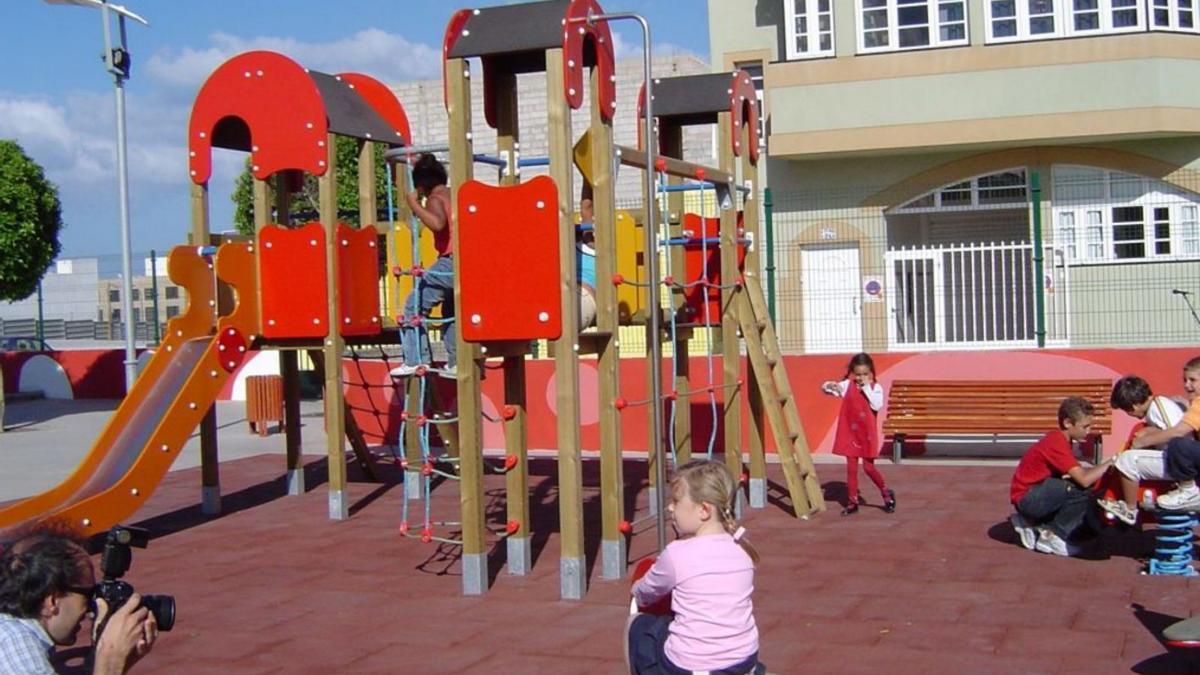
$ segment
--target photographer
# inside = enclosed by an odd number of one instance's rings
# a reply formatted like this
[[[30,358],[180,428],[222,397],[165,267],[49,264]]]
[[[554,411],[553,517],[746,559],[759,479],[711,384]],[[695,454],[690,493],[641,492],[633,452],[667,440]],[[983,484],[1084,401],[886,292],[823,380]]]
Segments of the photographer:
[[[0,549],[0,672],[46,674],[57,672],[50,659],[55,647],[74,645],[85,616],[93,613],[92,601],[96,578],[92,563],[80,539],[58,525],[43,525]],[[107,604],[97,599],[93,626],[103,626],[103,632],[95,640],[94,673],[107,675],[124,673],[153,647],[158,631],[154,618],[146,608],[140,606],[140,598],[135,594],[104,623]]]

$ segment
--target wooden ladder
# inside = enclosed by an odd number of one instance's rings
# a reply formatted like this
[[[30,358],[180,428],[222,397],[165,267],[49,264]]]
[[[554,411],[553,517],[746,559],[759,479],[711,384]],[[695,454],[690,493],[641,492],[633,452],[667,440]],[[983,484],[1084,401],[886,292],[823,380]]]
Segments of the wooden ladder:
[[[796,516],[803,517],[824,510],[823,492],[812,459],[775,330],[769,315],[761,286],[756,277],[747,274],[744,278],[744,286],[735,296],[737,315],[747,349],[748,359],[759,390],[786,480]]]

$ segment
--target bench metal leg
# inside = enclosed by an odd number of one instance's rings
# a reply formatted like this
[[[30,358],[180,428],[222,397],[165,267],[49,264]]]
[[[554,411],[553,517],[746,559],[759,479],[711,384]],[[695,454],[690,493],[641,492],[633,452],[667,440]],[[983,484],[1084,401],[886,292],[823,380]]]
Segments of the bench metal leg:
[[[894,464],[900,464],[903,450],[903,442],[904,436],[898,434],[893,436],[893,460]]]

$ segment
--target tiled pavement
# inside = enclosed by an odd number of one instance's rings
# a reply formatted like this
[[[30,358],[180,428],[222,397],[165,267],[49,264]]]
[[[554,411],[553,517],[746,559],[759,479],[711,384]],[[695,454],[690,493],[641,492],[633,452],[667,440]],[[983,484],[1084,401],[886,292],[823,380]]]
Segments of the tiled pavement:
[[[179,621],[135,672],[356,673],[621,673],[621,633],[627,613],[627,582],[600,581],[595,564],[585,601],[559,601],[554,463],[536,460],[530,489],[537,501],[534,572],[526,578],[510,577],[501,567],[504,545],[497,542],[492,589],[483,597],[462,598],[455,550],[397,537],[401,494],[396,471],[387,467],[388,483],[351,482],[352,518],[343,522],[329,522],[322,460],[310,458],[307,495],[282,496],[282,457],[263,455],[221,464],[227,514],[211,520],[197,513],[199,469],[173,471],[137,518],[156,533],[149,549],[137,552],[129,579],[141,591],[175,594]],[[1139,575],[1139,557],[1148,547],[1149,532],[1107,532],[1089,559],[1059,559],[1022,550],[1008,526],[1007,485],[1011,466],[939,466],[915,463],[881,468],[896,488],[900,507],[893,516],[870,506],[854,517],[838,517],[838,505],[807,522],[796,521],[776,504],[747,516],[746,527],[764,557],[757,574],[756,615],[762,638],[762,660],[776,673],[1187,673],[1199,668],[1165,649],[1155,636],[1163,626],[1200,608],[1193,580]],[[598,470],[589,462],[585,478],[590,557],[598,550]],[[435,518],[457,520],[457,487],[447,482],[434,493]],[[486,487],[497,527],[503,524],[503,477],[489,474]],[[633,559],[654,548],[653,522],[642,525],[630,544]],[[841,465],[817,465],[832,499],[843,490]],[[644,487],[644,464],[626,464],[627,484]],[[773,497],[781,497],[782,474],[772,465]]]

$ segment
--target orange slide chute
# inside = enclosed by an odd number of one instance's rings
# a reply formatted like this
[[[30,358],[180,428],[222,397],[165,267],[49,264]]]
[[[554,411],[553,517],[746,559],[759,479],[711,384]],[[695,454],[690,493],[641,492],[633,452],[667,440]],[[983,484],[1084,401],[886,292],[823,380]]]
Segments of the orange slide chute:
[[[187,290],[188,304],[186,312],[168,322],[167,335],[78,467],[65,481],[48,491],[0,510],[0,530],[11,528],[28,521],[56,517],[71,521],[90,535],[104,530],[132,515],[149,498],[234,371],[243,361],[258,330],[258,317],[254,246],[245,242],[221,245],[210,264],[208,257],[194,247],[177,246],[168,257],[168,274],[172,281]],[[232,313],[217,320],[216,301],[216,277],[234,288],[238,302]]]

